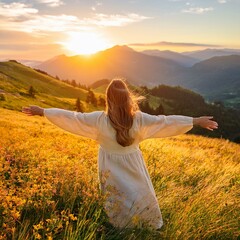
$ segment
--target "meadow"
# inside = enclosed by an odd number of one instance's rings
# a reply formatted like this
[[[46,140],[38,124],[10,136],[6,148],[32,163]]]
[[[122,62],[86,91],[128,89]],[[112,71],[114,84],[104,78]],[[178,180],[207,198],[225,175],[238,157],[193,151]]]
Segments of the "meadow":
[[[172,138],[148,140],[142,142],[141,146],[156,192],[163,215],[164,225],[159,232],[149,228],[138,228],[137,224],[135,229],[116,229],[109,223],[103,207],[104,196],[101,196],[98,185],[97,158],[98,145],[94,141],[67,133],[57,128],[42,117],[27,117],[22,112],[0,109],[0,169],[0,239],[17,239],[21,240],[32,239],[65,239],[69,240],[98,239],[209,239],[238,239],[240,235],[239,225],[240,213],[240,165],[240,146],[223,139],[214,139],[187,134]]]

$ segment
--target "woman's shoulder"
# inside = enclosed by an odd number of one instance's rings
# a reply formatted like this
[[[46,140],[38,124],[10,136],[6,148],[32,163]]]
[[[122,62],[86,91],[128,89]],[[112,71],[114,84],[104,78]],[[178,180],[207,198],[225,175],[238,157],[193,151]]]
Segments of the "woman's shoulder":
[[[139,110],[137,110],[134,115],[134,121],[139,124],[140,122],[141,124],[142,116],[143,112]]]
[[[158,122],[160,115],[156,116],[158,115],[153,115],[143,112],[139,110],[140,111],[136,111],[135,116],[135,120],[138,124],[142,126],[143,125],[154,124],[152,123]]]
[[[142,112],[141,110],[137,110],[134,115],[134,116],[136,119],[140,119],[146,115],[146,113]],[[147,114],[147,115],[148,115],[149,114]]]
[[[89,122],[94,122],[98,121],[103,118],[105,114],[104,115],[104,111],[93,111],[91,112],[75,112],[75,113],[77,117],[77,118],[82,119]]]
[[[139,110],[135,112],[135,114],[136,118],[141,119],[155,119],[159,116],[165,116],[163,115],[154,115],[144,112],[143,112]]]
[[[141,116],[142,112],[143,111],[137,110],[134,115],[136,117],[137,117]]]
[[[86,115],[93,116],[97,117],[105,115],[105,112],[103,111],[93,111],[91,112],[85,112],[82,114]]]
[[[107,117],[107,113],[104,111],[95,111],[91,113],[95,116],[96,120],[97,119],[102,122],[102,121],[106,121]]]

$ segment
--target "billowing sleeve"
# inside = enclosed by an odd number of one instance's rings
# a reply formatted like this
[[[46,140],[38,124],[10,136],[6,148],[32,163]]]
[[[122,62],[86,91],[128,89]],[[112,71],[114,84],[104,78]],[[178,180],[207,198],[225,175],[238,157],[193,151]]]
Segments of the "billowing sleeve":
[[[83,113],[71,111],[55,108],[48,108],[44,109],[44,116],[51,122],[55,125],[63,129],[64,130],[74,134],[90,138],[96,140],[97,140],[99,131],[100,118],[103,112],[99,111],[97,111],[89,113]]]
[[[193,119],[192,117],[177,115],[171,115],[167,116],[163,115],[159,115],[157,116],[151,115],[141,112],[140,118],[140,138],[143,140],[149,138],[161,138],[179,135],[187,132],[192,129],[193,125]]]

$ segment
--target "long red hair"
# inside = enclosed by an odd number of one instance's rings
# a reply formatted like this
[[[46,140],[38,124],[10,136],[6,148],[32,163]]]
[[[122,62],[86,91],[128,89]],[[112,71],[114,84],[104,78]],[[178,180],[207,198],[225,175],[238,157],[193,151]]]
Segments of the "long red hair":
[[[124,147],[131,145],[134,141],[134,138],[130,135],[129,131],[133,124],[133,120],[135,113],[138,108],[136,101],[134,101],[134,97],[123,80],[116,79],[111,81],[106,91],[106,111],[109,118],[112,126],[116,131],[116,139],[119,144]]]

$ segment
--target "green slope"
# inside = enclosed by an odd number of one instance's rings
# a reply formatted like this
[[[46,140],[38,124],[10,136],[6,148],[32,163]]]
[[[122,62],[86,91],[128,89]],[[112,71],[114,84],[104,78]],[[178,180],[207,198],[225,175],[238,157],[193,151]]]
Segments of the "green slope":
[[[21,110],[23,106],[32,105],[38,105],[44,107],[57,107],[71,110],[75,110],[76,99],[79,97],[81,101],[83,111],[91,111],[104,108],[104,106],[95,106],[85,103],[88,92],[83,89],[74,87],[50,76],[13,61],[0,63],[0,107],[15,110]],[[163,114],[157,110],[160,105],[163,107],[163,113],[166,115],[176,114],[190,116],[197,116],[206,115],[213,116],[218,121],[220,128],[216,131],[211,132],[198,128],[192,133],[216,137],[227,138],[233,141],[239,142],[240,136],[240,118],[239,111],[225,108],[220,104],[207,104],[200,95],[188,90],[178,87],[173,87],[161,85],[152,89],[144,87],[138,87],[130,86],[131,89],[139,95],[147,97],[145,103],[149,103],[149,107],[140,106],[141,110],[153,114]],[[107,86],[107,79],[95,83],[92,87],[97,98],[103,97]],[[35,97],[31,97],[28,92],[30,85],[36,90]]]
[[[0,95],[1,93],[0,102],[0,107],[11,109],[15,109],[20,110],[23,105],[30,104],[38,104],[38,105],[51,107],[52,106],[57,107],[74,108],[74,104],[78,96],[83,102],[86,99],[87,91],[83,89],[77,88],[62,82],[50,76],[37,71],[31,68],[16,62],[8,61],[10,62],[0,62]],[[28,90],[31,85],[36,91],[35,97],[29,97]]]

